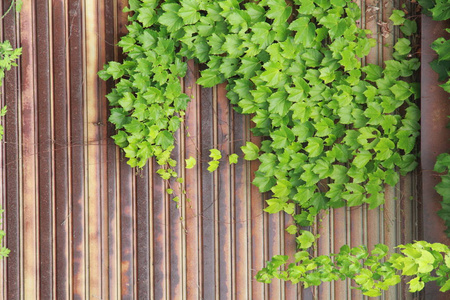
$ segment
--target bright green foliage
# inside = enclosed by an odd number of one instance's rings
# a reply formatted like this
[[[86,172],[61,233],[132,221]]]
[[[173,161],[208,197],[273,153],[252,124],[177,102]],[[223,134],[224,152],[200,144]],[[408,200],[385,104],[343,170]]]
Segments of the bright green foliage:
[[[275,256],[268,262],[266,267],[259,271],[256,277],[258,281],[270,283],[274,277],[294,283],[301,283],[306,287],[319,285],[324,282],[352,279],[356,284],[356,288],[362,291],[364,295],[372,297],[380,296],[384,290],[401,282],[401,276],[411,276],[408,283],[410,292],[416,292],[422,290],[427,282],[435,281],[441,292],[450,291],[450,250],[447,245],[436,243],[428,243],[424,241],[417,241],[411,244],[399,245],[400,253],[390,253],[387,245],[379,244],[370,252],[365,246],[351,248],[347,245],[342,246],[339,253],[326,256],[311,257],[308,251],[304,250],[314,242],[315,238],[310,232],[307,238],[303,231],[299,238],[301,238],[300,251],[295,254],[295,262],[286,266],[287,256]]]
[[[192,169],[196,164],[196,160],[195,158],[191,156],[190,158],[189,156],[189,158],[185,160],[186,164],[186,169]]]
[[[218,168],[220,163],[219,161],[222,157],[222,155],[220,151],[216,149],[210,149],[210,153],[209,158],[210,156],[213,160],[208,162],[209,167],[206,169],[210,172],[213,172]]]
[[[396,168],[404,175],[417,165],[415,156],[411,154],[419,128],[417,106],[412,100],[417,97],[416,86],[400,78],[410,76],[420,65],[416,58],[406,59],[411,49],[408,39],[400,39],[395,46],[398,60],[386,61],[386,69],[371,65],[362,68],[359,58],[365,57],[377,42],[366,37],[369,31],[359,28],[356,23],[360,16],[360,8],[350,0],[322,1],[296,1],[294,6],[287,6],[284,1],[265,1],[241,4],[233,1],[194,1],[186,0],[175,3],[154,1],[130,4],[129,32],[119,43],[128,57],[123,63],[111,62],[98,75],[105,80],[111,77],[118,81],[108,98],[112,107],[110,119],[119,131],[113,138],[125,151],[131,166],[141,167],[153,156],[164,166],[168,160],[160,158],[173,148],[173,134],[183,121],[184,111],[190,99],[181,90],[178,79],[186,74],[186,59],[194,59],[207,65],[197,83],[209,87],[227,81],[228,98],[239,113],[254,114],[253,134],[270,137],[259,147],[249,141],[242,149],[246,160],[260,160],[261,164],[253,182],[263,192],[271,190],[274,194],[266,211],[274,213],[281,210],[294,213],[296,205],[309,212],[295,217],[298,222],[306,226],[321,209],[346,205],[353,206],[368,203],[371,209],[383,204],[383,184],[396,185],[399,176],[388,175]],[[219,156],[212,152],[208,170],[212,173],[219,165]],[[403,24],[405,19],[399,10],[392,18],[396,24]],[[332,191],[319,189],[318,182],[326,179]],[[403,115],[395,110],[401,106],[409,113]],[[160,171],[167,179],[170,171]]]
[[[9,41],[5,41],[0,44],[0,87],[2,86],[5,75],[5,71],[10,70],[12,66],[17,66],[16,62],[22,52],[22,48],[13,49],[13,48]],[[8,256],[10,250],[3,246],[0,246],[0,258]],[[6,106],[0,109],[0,117],[4,117],[7,111],[7,107]],[[4,131],[2,124],[0,124],[0,141],[3,139]],[[5,234],[5,230],[0,230],[0,245]],[[16,8],[18,12],[22,3],[21,1],[16,2],[17,7]],[[0,219],[1,221],[1,216],[4,211],[3,209],[0,209]],[[13,3],[11,3],[11,7],[5,14],[11,9]]]
[[[437,173],[442,173],[441,178],[441,183],[437,184],[435,188],[437,192],[441,195],[443,199],[441,204],[442,208],[438,213],[438,214],[445,222],[447,228],[446,233],[450,238],[450,171],[449,173],[450,167],[450,153],[443,153],[438,156],[434,169]]]
[[[13,49],[13,48],[9,41],[5,41],[0,44],[0,87],[2,86],[6,71],[10,70],[12,66],[17,66],[16,62],[22,52],[22,48]],[[2,139],[4,132],[3,126],[0,123],[0,140]],[[0,117],[3,117],[6,113],[6,107],[2,107],[0,114]]]
[[[404,19],[405,14],[406,13],[401,10],[394,10],[392,13],[392,14],[389,19],[395,24],[393,25],[402,25],[405,21],[405,17]]]
[[[155,1],[130,2],[129,32],[119,43],[127,57],[123,63],[111,62],[98,74],[103,80],[114,79],[117,85],[107,97],[112,107],[110,120],[119,132],[113,137],[124,150],[131,166],[143,167],[151,156],[163,167],[157,171],[164,179],[177,177],[169,160],[175,141],[173,134],[181,125],[190,98],[180,88],[179,77],[184,77],[187,70],[186,59],[194,59],[205,66],[197,83],[205,87],[211,87],[227,81],[228,98],[238,113],[253,115],[253,135],[268,137],[258,146],[249,141],[241,148],[246,160],[259,160],[261,163],[253,182],[261,192],[271,191],[273,195],[267,202],[266,212],[273,213],[283,211],[293,216],[299,226],[310,226],[318,213],[327,208],[368,204],[371,209],[384,203],[384,184],[396,185],[399,179],[397,170],[402,174],[412,171],[417,164],[413,148],[419,129],[419,117],[418,108],[414,101],[418,96],[416,85],[402,79],[412,75],[420,66],[418,58],[408,58],[411,48],[407,39],[397,42],[395,60],[386,61],[386,69],[372,65],[362,67],[361,61],[377,42],[367,37],[370,32],[356,26],[362,10],[352,0],[295,0],[291,6],[280,0],[266,0],[254,2],[223,0],[217,1],[209,0]],[[222,153],[212,148],[208,168],[210,172],[217,170]],[[311,233],[302,232],[298,240],[300,247],[307,248],[315,241]],[[392,20],[397,24],[403,24],[406,20],[400,12]],[[320,284],[321,278],[316,274],[309,276],[310,284]],[[414,32],[414,24],[404,25],[407,31]],[[279,266],[285,262],[283,258],[273,258]],[[367,295],[375,295],[377,291],[367,290]],[[313,270],[315,262],[304,270]]]
[[[238,162],[238,158],[240,157],[236,154],[234,153],[230,155],[229,158],[229,164],[237,164]]]

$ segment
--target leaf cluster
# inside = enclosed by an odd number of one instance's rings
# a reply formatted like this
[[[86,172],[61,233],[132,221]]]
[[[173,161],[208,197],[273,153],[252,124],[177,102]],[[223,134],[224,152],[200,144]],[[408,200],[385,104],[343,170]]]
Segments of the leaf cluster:
[[[22,52],[22,48],[13,49],[13,48],[9,41],[5,41],[0,43],[0,89],[3,84],[3,80],[5,76],[5,71],[10,70],[12,66],[17,66],[16,62]],[[0,258],[8,256],[10,250],[3,246],[0,246]],[[0,111],[0,117],[5,116],[8,107],[4,106]],[[4,139],[3,138],[4,132],[4,128],[2,124],[0,124],[0,140]],[[5,234],[5,230],[0,230],[0,245]],[[0,208],[0,221],[1,219],[1,215],[4,211]]]
[[[383,244],[376,245],[370,253],[365,245],[351,248],[347,245],[342,246],[339,253],[312,257],[304,248],[295,254],[295,262],[286,265],[289,257],[280,255],[274,257],[268,262],[266,267],[259,271],[256,277],[258,281],[270,283],[274,277],[294,283],[302,283],[305,287],[316,286],[324,282],[351,279],[355,282],[356,289],[362,290],[364,295],[372,297],[382,296],[382,292],[401,282],[401,276],[407,276],[411,279],[408,282],[410,292],[417,292],[422,290],[427,282],[435,281],[441,292],[450,291],[450,250],[448,246],[438,243],[428,243],[424,241],[417,241],[411,244],[399,245],[400,253],[390,253],[389,247]]]
[[[442,173],[441,178],[441,182],[435,186],[436,191],[442,196],[442,204],[441,202],[442,210],[438,211],[438,215],[443,219],[447,228],[445,232],[450,238],[450,171],[450,153],[441,153],[437,158],[436,163],[433,170],[439,173]]]
[[[267,0],[256,2],[222,1],[130,1],[129,32],[119,43],[127,57],[123,63],[111,62],[98,74],[104,80],[111,78],[117,81],[116,86],[107,97],[112,107],[109,121],[116,125],[118,132],[113,138],[118,145],[123,148],[131,166],[143,167],[149,158],[154,156],[160,165],[174,164],[169,155],[174,143],[173,133],[180,127],[189,98],[180,88],[179,78],[186,75],[186,59],[194,59],[206,65],[197,83],[208,88],[227,81],[227,96],[238,112],[253,115],[253,134],[269,137],[260,148],[249,142],[242,149],[247,160],[258,159],[261,163],[253,182],[262,192],[273,191],[273,196],[266,211],[276,212],[281,210],[293,214],[296,205],[304,209],[295,219],[302,225],[310,224],[318,212],[329,207],[355,206],[367,203],[373,209],[384,202],[384,184],[395,185],[399,179],[396,169],[404,174],[414,169],[417,164],[413,149],[419,128],[419,113],[417,105],[410,100],[418,97],[417,86],[404,80],[420,67],[418,59],[406,57],[411,50],[408,39],[399,40],[396,46],[396,60],[386,61],[386,69],[370,64],[362,68],[360,58],[365,57],[377,42],[367,36],[370,32],[355,25],[360,16],[360,8],[350,0],[323,1],[319,0],[294,1],[290,6],[283,0]],[[163,168],[160,172],[167,179],[175,175]],[[218,159],[209,163],[209,171],[217,169]]]

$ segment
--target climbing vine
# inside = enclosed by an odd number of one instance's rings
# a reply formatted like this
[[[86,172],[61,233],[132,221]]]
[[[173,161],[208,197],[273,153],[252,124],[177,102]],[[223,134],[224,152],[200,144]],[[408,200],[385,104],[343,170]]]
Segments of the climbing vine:
[[[17,66],[16,62],[22,52],[22,48],[13,49],[13,48],[10,42],[6,40],[0,43],[0,89],[3,84],[3,80],[5,76],[5,71],[11,70],[11,67]],[[6,234],[4,230],[0,229],[0,258],[8,256],[10,250],[5,247],[1,245],[2,240]],[[3,15],[0,20],[9,12],[14,9],[18,12],[20,12],[22,4],[21,0],[17,1],[12,1],[9,8]],[[4,117],[7,111],[7,107],[5,105],[0,111],[0,117]],[[0,142],[3,138],[4,132],[4,127],[0,122]],[[2,217],[4,210],[0,208],[0,222]]]
[[[417,31],[417,23],[405,17],[404,11],[394,11],[390,21],[399,26],[404,36],[396,41],[392,60],[384,61],[385,67],[372,64],[362,65],[361,61],[377,43],[370,31],[357,26],[361,11],[357,4],[349,0],[275,0],[245,1],[233,0],[211,1],[182,0],[178,1],[130,0],[128,33],[118,44],[126,55],[123,62],[109,62],[98,74],[104,80],[113,79],[116,83],[111,93],[107,95],[111,108],[110,121],[118,129],[113,139],[124,151],[130,166],[142,168],[152,156],[161,167],[157,172],[164,179],[176,178],[182,182],[174,168],[177,162],[170,157],[175,141],[173,134],[183,125],[187,105],[191,99],[181,89],[179,78],[186,76],[188,59],[204,65],[197,83],[205,88],[227,82],[227,97],[237,112],[252,115],[254,135],[267,137],[259,146],[249,141],[242,148],[245,160],[259,160],[260,165],[253,182],[261,192],[272,192],[265,211],[272,213],[283,211],[293,216],[298,226],[311,226],[319,212],[325,209],[366,204],[372,209],[384,204],[384,185],[397,185],[400,176],[413,170],[418,165],[414,149],[419,130],[420,113],[415,101],[419,96],[419,86],[408,79],[420,66],[408,37]],[[400,281],[397,270],[402,271],[402,275],[418,275],[410,281],[410,291],[419,291],[427,281],[436,280],[443,290],[448,290],[449,249],[442,245],[417,242],[403,247],[402,254],[394,254],[387,260],[387,246],[379,245],[370,253],[362,246],[351,249],[345,245],[338,254],[311,258],[304,249],[296,254],[296,262],[285,269],[286,256],[275,256],[257,276],[258,281],[269,282],[274,277],[315,286],[324,281],[353,278],[367,296],[375,295]],[[309,231],[302,231],[298,238],[300,248],[305,249],[312,246],[316,238]],[[211,149],[208,171],[216,170],[222,157],[220,151]],[[190,157],[184,162],[188,169],[196,164],[196,157]],[[238,155],[229,156],[229,163],[237,163]],[[426,274],[436,269],[437,279]],[[294,226],[288,230],[295,235],[298,227]],[[417,261],[412,266],[411,257]]]
[[[356,288],[362,291],[364,295],[372,297],[382,296],[382,291],[401,282],[401,276],[411,276],[408,282],[410,292],[416,292],[422,290],[427,282],[435,281],[441,292],[450,291],[450,250],[448,246],[438,243],[428,243],[424,241],[419,241],[409,244],[396,246],[401,252],[389,255],[390,250],[388,246],[381,244],[376,245],[370,253],[365,245],[351,248],[347,245],[341,247],[340,252],[326,256],[312,257],[305,248],[309,248],[315,239],[309,232],[304,232],[298,238],[300,251],[295,254],[295,263],[291,263],[285,270],[284,266],[289,257],[280,255],[274,257],[257,275],[257,280],[262,282],[269,283],[275,278],[286,280],[295,284],[300,282],[306,287],[319,285],[324,282],[353,279],[356,284]]]
[[[287,2],[283,0],[269,0],[256,2],[238,1],[130,1],[129,32],[118,44],[128,56],[123,63],[109,62],[99,74],[102,79],[112,78],[118,82],[112,92],[107,96],[112,107],[110,120],[119,132],[112,138],[124,149],[129,165],[141,167],[154,155],[159,165],[169,165],[157,171],[165,179],[179,176],[171,168],[177,163],[169,157],[174,143],[173,134],[184,120],[184,112],[190,99],[181,89],[179,78],[186,74],[186,59],[194,59],[207,66],[196,83],[209,88],[227,80],[228,97],[238,112],[253,115],[253,134],[270,137],[259,147],[249,141],[242,149],[247,160],[258,159],[261,163],[253,182],[262,192],[273,191],[273,196],[266,211],[273,213],[283,210],[292,214],[294,204],[302,208],[301,213],[294,216],[300,225],[309,225],[320,210],[330,207],[355,206],[368,203],[372,209],[384,203],[383,184],[395,185],[399,179],[396,167],[403,175],[417,166],[416,157],[412,152],[419,128],[419,111],[417,105],[410,100],[418,97],[418,86],[401,79],[411,75],[419,66],[418,58],[407,58],[412,48],[408,39],[400,39],[395,46],[397,59],[384,62],[387,68],[372,64],[362,67],[359,58],[365,57],[377,42],[367,36],[371,32],[357,27],[356,22],[360,17],[360,9],[357,4],[346,0],[312,0]],[[405,113],[398,113],[400,106]]]

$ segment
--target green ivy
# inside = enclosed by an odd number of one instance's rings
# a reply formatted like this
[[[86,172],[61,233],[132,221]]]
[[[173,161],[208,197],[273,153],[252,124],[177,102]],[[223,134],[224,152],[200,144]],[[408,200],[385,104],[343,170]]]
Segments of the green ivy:
[[[266,267],[259,271],[256,277],[258,281],[269,283],[275,278],[290,281],[294,284],[303,283],[305,287],[317,286],[324,282],[352,279],[356,285],[355,289],[362,290],[364,295],[372,297],[382,296],[382,292],[401,282],[401,276],[407,276],[411,279],[408,282],[410,292],[417,292],[422,290],[427,282],[435,281],[441,292],[450,291],[450,250],[448,246],[438,243],[428,243],[424,241],[417,241],[411,244],[399,245],[400,253],[389,254],[389,247],[383,244],[377,244],[370,253],[365,245],[351,248],[347,245],[342,246],[339,253],[312,257],[306,249],[310,247],[314,238],[309,232],[305,232],[312,236],[303,237],[304,233],[300,237],[299,247],[305,249],[295,254],[295,262],[285,266],[289,257],[280,255],[273,257]],[[307,240],[306,245],[302,240]]]
[[[179,176],[174,170],[176,163],[170,156],[176,142],[172,134],[182,125],[190,98],[182,91],[179,78],[187,74],[187,60],[192,59],[205,66],[197,83],[206,88],[226,82],[229,100],[237,112],[252,115],[253,135],[268,137],[259,146],[249,141],[242,148],[245,160],[259,160],[260,164],[253,182],[261,192],[272,192],[265,211],[272,213],[283,211],[294,216],[297,225],[310,226],[320,211],[329,208],[367,204],[372,209],[384,203],[384,184],[395,186],[399,180],[399,173],[403,175],[415,169],[417,162],[414,146],[418,135],[420,113],[415,101],[419,96],[418,84],[408,79],[421,65],[411,53],[412,48],[409,39],[400,38],[394,46],[394,59],[385,61],[385,68],[372,64],[362,66],[361,61],[377,43],[367,36],[372,32],[356,26],[362,10],[351,0],[264,0],[255,2],[234,0],[211,1],[183,0],[179,1],[131,0],[125,11],[130,12],[128,32],[118,44],[126,55],[124,62],[109,62],[99,74],[103,80],[115,79],[115,87],[107,97],[111,107],[110,122],[116,125],[117,132],[113,139],[124,151],[130,166],[142,168],[152,156],[161,167],[157,172],[164,180]],[[343,278],[354,278],[368,296],[397,283],[396,270],[405,270],[406,256],[392,255],[389,260],[383,260],[387,252],[386,246],[380,245],[369,255],[363,246],[352,249],[344,245],[339,255],[310,258],[306,250],[296,253],[297,264],[290,265],[286,271],[277,269],[288,261],[286,256],[275,256],[265,269],[258,273],[257,280],[268,282],[274,277],[312,285]],[[417,31],[417,23],[406,18],[403,11],[394,11],[391,21],[408,37]],[[301,248],[310,248],[317,238],[308,231],[301,231],[297,239]],[[211,172],[217,169],[222,159],[220,151],[212,148],[207,168]],[[412,291],[419,290],[422,284],[433,279],[424,275],[420,266],[418,279],[410,282]],[[427,253],[441,250],[417,241],[417,246]],[[432,263],[434,269],[441,269],[442,254],[437,253]],[[187,169],[196,166],[195,156],[185,160]],[[236,163],[238,158],[235,153],[228,157],[229,163]],[[297,226],[289,226],[288,233],[297,234]],[[429,257],[419,251],[418,261]]]
[[[17,66],[16,62],[22,52],[22,48],[13,49],[13,48],[9,41],[4,41],[0,43],[0,89],[3,84],[3,80],[5,76],[5,71],[9,71],[13,66]],[[10,251],[10,250],[5,247],[1,245],[3,239],[6,234],[4,230],[0,230],[0,258],[7,257]],[[0,19],[1,20],[8,13],[14,8],[15,8],[17,12],[20,12],[22,5],[22,0],[14,1],[16,0],[12,1],[10,6]],[[7,111],[7,107],[5,105],[0,111],[0,117],[4,117]],[[0,123],[0,142],[3,138],[4,132],[4,127]],[[1,221],[4,210],[0,208],[0,221]]]
[[[417,167],[416,155],[412,152],[419,128],[419,108],[410,100],[418,97],[418,86],[403,79],[410,76],[420,66],[418,58],[408,58],[411,48],[407,39],[400,39],[395,46],[395,60],[387,61],[385,69],[373,64],[362,67],[359,58],[364,58],[377,41],[366,37],[371,32],[357,27],[356,22],[360,17],[360,7],[349,0],[325,1],[321,0],[295,1],[289,5],[283,0],[267,0],[256,3],[236,0],[218,1],[130,1],[128,33],[119,43],[127,57],[123,63],[109,62],[98,75],[105,80],[113,77],[117,85],[107,97],[112,107],[110,120],[119,132],[113,137],[118,145],[123,148],[131,166],[143,167],[153,155],[160,165],[168,165],[174,142],[173,134],[184,121],[184,112],[190,99],[181,89],[179,79],[186,75],[186,59],[193,59],[206,65],[197,83],[208,88],[226,81],[229,99],[237,111],[244,114],[253,114],[253,134],[270,137],[259,147],[249,141],[242,149],[247,160],[258,159],[261,163],[253,182],[262,192],[273,191],[267,211],[278,211],[280,207],[292,213],[294,204],[304,211],[295,217],[300,225],[310,225],[319,211],[329,207],[356,206],[366,203],[373,209],[384,203],[384,184],[394,185],[400,180],[395,168],[403,175]],[[179,175],[165,167],[158,171],[165,179]],[[217,159],[209,162],[209,171],[215,170],[219,163]]]
[[[449,173],[450,167],[450,153],[442,153],[437,157],[437,161],[433,170],[439,173],[442,173],[441,178],[441,182],[437,184],[435,188],[437,192],[441,195],[443,199],[441,204],[443,208],[437,214],[445,221],[445,225],[447,228],[446,233],[450,238],[450,171]]]

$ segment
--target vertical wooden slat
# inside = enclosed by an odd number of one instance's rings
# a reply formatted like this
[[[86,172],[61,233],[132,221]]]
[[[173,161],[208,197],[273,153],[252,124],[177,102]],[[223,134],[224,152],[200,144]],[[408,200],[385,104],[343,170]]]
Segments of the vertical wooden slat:
[[[134,177],[133,170],[127,165],[124,159],[120,164],[120,214],[121,222],[120,220],[121,254],[121,297],[125,299],[132,299],[134,292],[135,280],[133,271],[135,267],[133,256],[134,254],[134,224],[133,220],[134,206],[133,177]]]
[[[230,299],[232,291],[231,254],[231,212],[230,175],[230,167],[227,160],[230,153],[230,106],[226,94],[225,84],[221,84],[217,88],[217,148],[222,154],[224,162],[219,167],[217,176],[218,192],[218,227],[219,241],[218,245],[219,273],[219,294],[221,299]]]
[[[153,251],[154,285],[153,287],[154,291],[154,299],[168,299],[168,294],[167,293],[169,282],[169,276],[166,264],[168,250],[166,240],[168,233],[167,221],[165,217],[165,206],[168,200],[165,196],[165,185],[163,179],[153,173],[153,199],[152,197],[153,206],[152,210],[153,216]],[[153,162],[153,167],[154,173],[158,168],[156,162]]]
[[[280,227],[281,217],[281,213],[279,214],[270,214],[268,217],[268,257],[269,259],[275,255],[284,255],[284,253],[281,253],[281,241],[280,241],[283,228]],[[268,297],[270,299],[281,299],[282,288],[281,285],[281,280],[275,278],[269,286],[269,290]]]
[[[200,123],[201,125],[201,148],[200,157],[202,180],[201,184],[202,190],[201,204],[202,238],[202,289],[203,293],[202,297],[205,299],[212,299],[216,298],[216,289],[215,276],[217,271],[215,265],[216,258],[215,255],[215,216],[214,212],[216,206],[214,194],[213,175],[207,171],[209,156],[209,149],[214,148],[213,131],[213,121],[212,117],[214,113],[213,108],[213,88],[206,88],[202,90],[200,102],[201,101]]]
[[[250,191],[251,213],[251,270],[250,274],[252,281],[251,289],[252,291],[252,299],[263,299],[265,296],[265,285],[255,280],[256,273],[264,267],[266,257],[265,256],[264,240],[265,228],[264,216],[263,212],[264,206],[264,198],[256,186],[252,185]],[[259,166],[259,162],[253,160],[250,164],[250,181],[252,182],[255,177],[255,173]],[[250,140],[259,147],[261,144],[261,138],[257,137],[251,136]]]
[[[85,208],[86,210],[85,177],[85,144],[84,133],[85,129],[84,114],[84,81],[83,31],[83,4],[81,0],[70,0],[68,4],[70,21],[68,45],[69,45],[70,91],[70,125],[71,149],[71,180],[72,214],[72,252],[73,260],[72,271],[73,299],[85,299],[87,296],[87,275],[86,277],[88,257],[86,251],[86,242],[85,237],[86,231]]]
[[[166,199],[169,218],[168,220],[170,233],[169,246],[170,252],[169,256],[170,274],[170,299],[182,299],[184,287],[183,284],[183,272],[182,267],[183,263],[182,246],[182,218],[181,205],[183,205],[182,200],[183,196],[178,184],[174,178],[169,181],[169,185],[175,193]],[[180,152],[181,151],[180,142],[181,138],[178,130],[174,135],[176,141],[175,143],[175,147],[172,153],[172,158],[179,162],[181,157]],[[181,171],[180,164],[173,168],[178,175]],[[172,200],[175,195],[179,197],[180,204]]]
[[[334,209],[330,212],[334,215],[332,215],[333,223],[331,223],[332,228],[333,242],[332,249],[332,253],[338,253],[340,248],[344,245],[348,244],[347,237],[347,227],[346,229],[348,213],[352,208],[342,207],[344,208]],[[347,285],[349,284],[349,280],[345,280],[343,281],[336,281],[333,283],[334,287],[334,299],[349,299],[350,295],[347,294]]]
[[[87,208],[88,244],[89,262],[88,260],[89,283],[88,288],[89,298],[102,298],[102,262],[101,239],[101,227],[102,223],[101,216],[101,166],[99,162],[101,157],[100,148],[101,143],[99,125],[100,118],[98,96],[99,98],[99,80],[97,76],[99,61],[99,35],[98,17],[99,11],[98,9],[99,1],[85,1],[85,36],[86,42],[85,47],[86,59],[85,57],[86,67],[86,103],[85,112],[87,136],[86,135],[87,150],[86,171],[87,173],[85,178],[88,192],[86,207]]]
[[[36,123],[36,94],[35,87],[36,83],[35,56],[34,48],[35,42],[34,29],[34,4],[30,2],[25,2],[22,9],[21,28],[21,34],[23,50],[22,57],[22,108],[21,112],[22,116],[22,142],[23,140],[22,153],[23,187],[22,186],[23,199],[21,236],[28,246],[23,248],[23,297],[26,299],[34,299],[38,297],[39,291],[38,264],[39,260],[38,253],[39,246],[38,239],[37,191],[36,186],[37,179],[36,172],[36,137],[35,133]]]
[[[36,4],[36,28],[37,38],[36,48],[37,54],[36,58],[37,72],[37,94],[38,128],[38,160],[39,174],[38,178],[39,182],[39,233],[40,277],[40,297],[49,299],[53,297],[54,274],[53,251],[53,160],[53,153],[52,110],[52,87],[50,53],[51,45],[49,27],[50,20],[49,11],[49,1],[41,1]]]
[[[317,242],[318,246],[315,255],[329,255],[332,250],[332,246],[334,242],[334,237],[331,231],[333,230],[332,221],[332,210],[330,209],[321,213],[320,212],[317,232],[321,235]],[[318,299],[332,299],[332,283],[328,282],[325,282],[316,288]]]
[[[149,235],[148,233],[151,228],[149,224],[149,207],[148,202],[150,201],[149,194],[149,186],[148,175],[149,177],[148,165],[141,170],[139,175],[136,178],[136,220],[136,257],[137,255],[136,264],[136,282],[137,288],[135,296],[139,299],[150,299],[150,268],[149,257],[150,259],[149,250]]]
[[[3,221],[5,225],[7,235],[5,239],[6,246],[11,250],[6,265],[6,274],[8,279],[6,283],[6,295],[7,299],[18,299],[21,295],[21,288],[22,278],[20,274],[21,255],[20,222],[21,197],[20,189],[21,183],[20,156],[21,138],[20,140],[21,100],[21,94],[20,71],[16,68],[12,68],[7,74],[4,79],[3,88],[3,97],[8,108],[8,112],[5,117],[4,129],[5,133],[3,142],[5,146],[5,188],[5,213]],[[3,19],[3,40],[9,40],[15,49],[20,46],[18,31],[19,26],[19,22],[15,13],[9,13]],[[2,12],[7,11],[13,0],[2,1]]]
[[[97,121],[99,138],[98,142],[99,152],[99,158],[100,184],[99,186],[100,190],[99,217],[101,222],[100,227],[100,248],[101,256],[105,258],[101,263],[101,294],[103,298],[109,298],[108,261],[108,213],[108,198],[107,200],[108,192],[107,182],[108,172],[107,162],[108,153],[106,143],[108,130],[106,125],[109,111],[107,101],[105,101],[107,92],[107,84],[96,76],[99,88],[97,97],[98,101],[98,112]],[[98,7],[98,39],[99,45],[97,71],[101,69],[107,61],[107,55],[110,59],[112,56],[113,44],[108,42],[107,32],[111,32],[112,28],[112,21],[108,20],[108,16],[107,12],[110,12],[108,8],[113,0],[104,0],[99,2]]]
[[[187,109],[186,116],[186,125],[191,136],[185,138],[185,158],[194,157],[198,162],[194,168],[185,171],[185,187],[187,192],[185,205],[186,213],[186,269],[187,279],[186,283],[187,299],[200,299],[201,295],[200,279],[201,265],[200,247],[201,243],[201,232],[200,219],[201,203],[200,199],[201,195],[200,169],[201,165],[198,151],[200,142],[200,128],[199,124],[200,118],[200,98],[199,87],[194,83],[198,75],[198,65],[194,65],[194,61],[190,60],[188,64],[187,74],[184,81],[184,92],[192,99]]]
[[[248,238],[248,208],[247,194],[249,187],[249,183],[246,176],[248,163],[243,160],[243,154],[240,147],[245,145],[246,136],[247,134],[246,125],[248,117],[246,117],[233,111],[233,133],[234,139],[233,152],[239,155],[238,163],[234,167],[234,200],[235,216],[233,221],[235,222],[235,236],[234,240],[235,248],[235,288],[237,300],[244,300],[250,298],[249,289],[249,282],[248,275],[250,271],[248,267],[248,263],[250,259],[248,252],[249,245]]]
[[[54,140],[55,144],[54,149],[55,177],[55,229],[56,241],[55,239],[56,257],[55,265],[56,267],[56,289],[55,294],[57,298],[68,298],[69,288],[69,253],[68,232],[69,204],[68,175],[69,171],[68,166],[68,110],[69,102],[67,90],[66,49],[66,9],[63,1],[53,1],[52,6],[52,34],[53,84],[53,91],[55,117],[54,120]]]
[[[296,239],[295,235],[290,234],[283,230],[292,225],[295,225],[295,222],[292,216],[286,215],[284,217],[284,228],[281,229],[283,234],[284,234],[284,238],[283,253],[289,257],[288,264],[295,262],[294,256],[296,252],[297,246]],[[285,292],[284,299],[298,299],[299,295],[301,296],[299,289],[301,289],[300,285],[289,283],[291,282],[285,282],[284,285]]]

